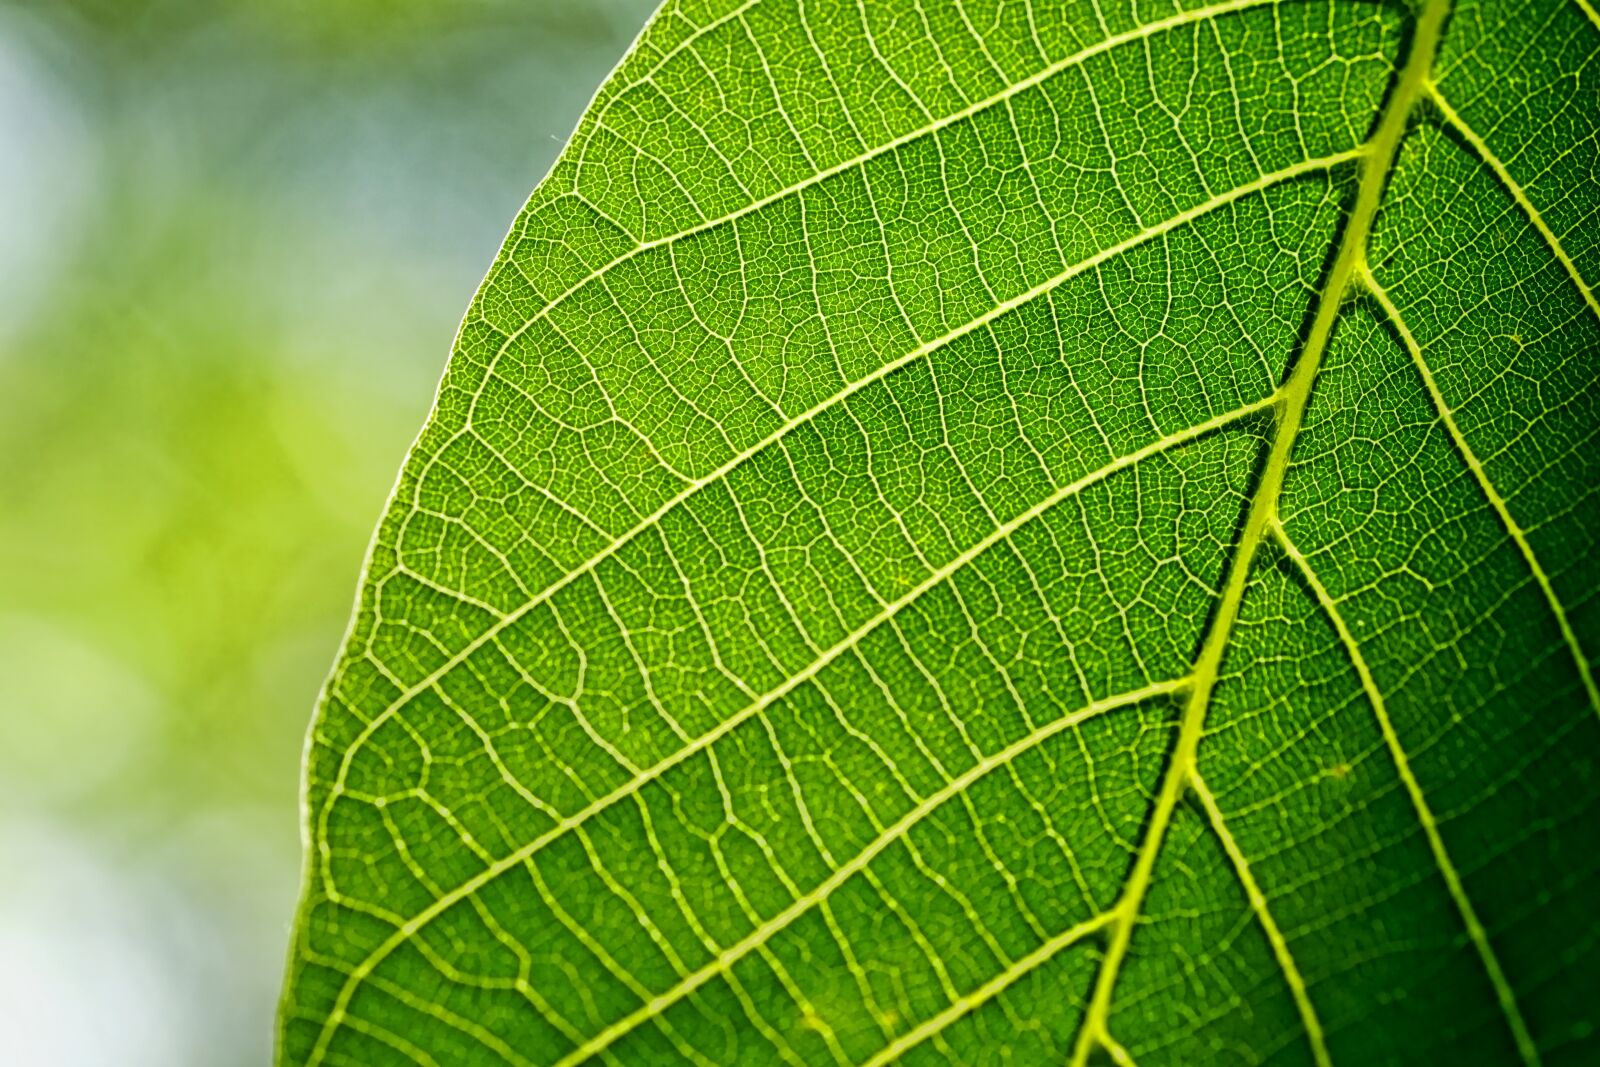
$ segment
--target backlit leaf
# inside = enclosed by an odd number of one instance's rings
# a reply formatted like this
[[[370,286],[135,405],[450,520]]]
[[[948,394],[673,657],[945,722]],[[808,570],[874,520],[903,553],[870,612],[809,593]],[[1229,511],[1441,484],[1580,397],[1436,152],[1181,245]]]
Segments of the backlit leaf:
[[[1600,91],[1600,19],[1588,0],[1226,0],[1211,5],[1024,0],[670,0],[598,95],[558,165],[531,197],[465,320],[435,405],[375,538],[353,628],[314,725],[307,764],[308,870],[283,1009],[280,1057],[287,1064],[1298,1064],[1593,1063],[1600,1054],[1600,704],[1590,658],[1600,645]]]

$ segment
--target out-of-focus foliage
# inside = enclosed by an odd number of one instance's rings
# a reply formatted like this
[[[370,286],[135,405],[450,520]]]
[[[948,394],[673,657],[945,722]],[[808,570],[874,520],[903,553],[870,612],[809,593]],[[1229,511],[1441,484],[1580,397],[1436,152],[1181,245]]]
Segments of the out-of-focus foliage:
[[[431,4],[396,2],[50,0],[0,6],[0,470],[0,942],[0,1024],[11,1063],[220,1064],[264,1063],[299,863],[294,788],[306,714],[344,621],[363,544],[453,336],[464,297],[484,272],[511,213],[554,155],[590,93],[645,17],[640,0]]]

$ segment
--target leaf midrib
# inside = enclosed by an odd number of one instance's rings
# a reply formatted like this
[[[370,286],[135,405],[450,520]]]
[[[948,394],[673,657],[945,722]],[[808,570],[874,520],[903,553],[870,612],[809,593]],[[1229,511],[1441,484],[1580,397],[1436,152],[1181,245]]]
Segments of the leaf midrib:
[[[1116,984],[1177,804],[1197,781],[1199,744],[1224,654],[1228,646],[1258,548],[1269,535],[1290,544],[1277,519],[1277,505],[1315,379],[1351,285],[1371,285],[1366,258],[1369,236],[1410,117],[1417,103],[1427,98],[1434,60],[1451,7],[1450,0],[1426,0],[1415,21],[1409,54],[1363,152],[1361,179],[1302,350],[1283,387],[1270,452],[1254,493],[1212,625],[1197,659],[1179,733],[1124,893],[1112,910],[1118,913],[1068,1067],[1084,1067],[1094,1049],[1121,1050],[1108,1025]],[[1373,704],[1399,772],[1409,791],[1439,867],[1487,973],[1522,1060],[1529,1067],[1539,1067],[1540,1056],[1523,1019],[1515,997],[1459,880],[1379,698]],[[1321,1064],[1329,1062],[1321,1025],[1309,997],[1296,996],[1314,1058]],[[1281,938],[1273,946],[1292,992],[1304,993],[1297,966]],[[1370,697],[1376,690],[1357,655],[1364,685]],[[1272,924],[1262,897],[1259,912],[1270,934]]]

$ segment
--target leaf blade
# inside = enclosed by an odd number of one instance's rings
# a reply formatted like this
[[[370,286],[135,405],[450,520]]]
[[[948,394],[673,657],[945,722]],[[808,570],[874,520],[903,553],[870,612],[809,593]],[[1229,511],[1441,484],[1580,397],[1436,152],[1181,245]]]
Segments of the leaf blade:
[[[1314,399],[1345,373],[1346,289],[1407,207],[1416,100],[1441,97],[1431,47],[1445,8],[1430,4],[1403,51],[1392,12],[1357,5],[1236,1],[1128,25],[1070,4],[1055,36],[994,21],[987,39],[964,9],[883,22],[877,8],[774,21],[770,5],[727,6],[699,24],[669,6],[613,78],[516,227],[465,325],[438,403],[379,536],[351,643],[327,695],[309,756],[315,852],[285,1005],[282,1059],[567,1062],[584,1058],[878,1062],[945,1051],[1131,1059],[1165,1054],[1153,1017],[1117,1014],[1115,986],[1150,884],[1166,893],[1168,829],[1214,880],[1207,892],[1257,915],[1262,944],[1236,957],[1278,971],[1303,1033],[1251,1036],[1266,1053],[1333,1061],[1357,1045],[1326,946],[1301,968],[1300,927],[1272,919],[1282,877],[1268,857],[1244,867],[1246,836],[1207,845],[1181,800],[1208,733],[1211,688],[1233,689],[1233,617],[1251,618],[1269,564],[1253,564],[1285,484],[1286,524],[1325,536],[1339,509],[1290,483],[1299,428],[1258,437],[1245,415],[1312,408],[1313,448],[1327,431]],[[1148,753],[1118,780],[1124,820],[1141,808],[1125,790],[1155,792],[1153,848],[1133,848],[1093,790],[1073,807],[1056,796],[1149,742],[1050,754],[989,811],[969,797],[996,753],[1080,726],[1068,712],[1183,685],[1198,715],[1139,711],[1142,732],[1177,733],[1157,790]],[[1437,826],[1429,839],[1523,1060],[1569,1046],[1586,1012],[1569,1004],[1527,1024],[1491,941],[1512,935],[1484,929]],[[1515,493],[1495,507],[1556,612],[1575,672],[1590,685],[1583,597],[1569,620],[1533,540],[1572,525],[1517,526]],[[1050,1032],[1035,1036],[991,1022],[1063,965],[1089,1008],[1044,1009]],[[1503,161],[1495,170],[1579,298],[1586,298],[1570,221],[1546,222]],[[1030,851],[987,822],[1017,805],[1057,847],[1048,867],[1078,898],[1044,902]],[[939,832],[987,858],[987,874],[939,848],[926,827],[883,837],[931,798]],[[1336,225],[1345,235],[1306,338],[1293,340]],[[1202,795],[1204,822],[1245,826],[1227,780]],[[1429,375],[1416,391],[1462,446],[1469,438]],[[807,65],[834,100],[786,108]],[[1339,167],[1359,158],[1365,172],[1341,224]],[[1210,1016],[1200,1032],[1250,1035],[1237,1010]],[[1110,930],[1110,960],[1093,979],[1094,935]],[[1581,406],[1548,412],[1581,441]],[[1583,836],[1569,821],[1552,834],[1561,857]],[[873,899],[896,934],[866,937]],[[1246,106],[1292,100],[1277,126]],[[722,815],[698,826],[685,811],[713,800]],[[1170,984],[1159,970],[1137,987],[1158,1001]],[[1387,749],[1405,777],[1407,751],[1389,727]],[[1116,850],[1137,854],[1130,879],[1116,876]],[[1392,56],[1408,64],[1380,107]],[[1573,915],[1581,863],[1559,895]],[[770,91],[776,108],[729,107]],[[1570,354],[1590,322],[1553,344]],[[1104,94],[1144,106],[1110,112]],[[835,999],[824,975],[856,989]]]

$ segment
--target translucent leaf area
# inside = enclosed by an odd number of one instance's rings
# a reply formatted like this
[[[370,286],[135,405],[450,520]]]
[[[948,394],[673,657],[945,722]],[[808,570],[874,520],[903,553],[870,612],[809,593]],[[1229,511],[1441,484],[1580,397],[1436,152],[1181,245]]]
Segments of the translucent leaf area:
[[[292,1065],[481,1064],[1591,1064],[1600,1058],[1600,700],[1593,669],[1600,629],[1600,18],[1588,0],[1230,0],[1217,4],[1020,0],[670,0],[598,95],[564,154],[517,220],[464,323],[436,402],[377,532],[352,630],[313,727],[307,765],[308,868],[282,1013],[281,1061]]]

